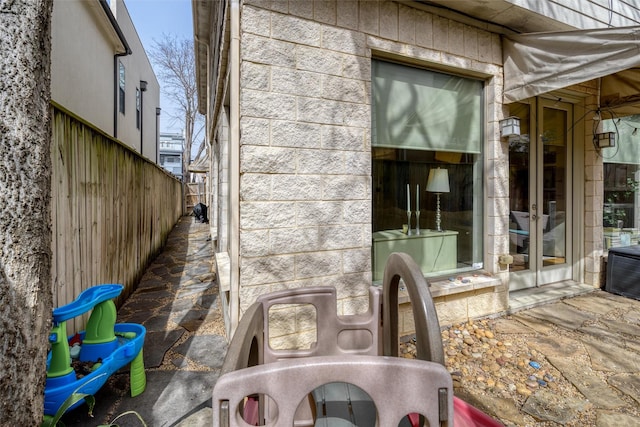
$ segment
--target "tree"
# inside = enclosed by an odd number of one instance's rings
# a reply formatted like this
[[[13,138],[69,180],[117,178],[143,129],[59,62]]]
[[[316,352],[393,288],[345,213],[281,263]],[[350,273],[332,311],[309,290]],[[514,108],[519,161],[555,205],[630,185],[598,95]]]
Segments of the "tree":
[[[50,113],[50,85],[51,19],[53,0],[1,0],[0,5],[0,135],[0,328],[2,335],[0,346],[0,424],[32,426],[42,423],[45,373],[52,306],[51,271],[51,170],[50,147],[51,134]]]
[[[191,161],[191,154],[193,142],[198,132],[198,124],[202,122],[202,115],[198,114],[195,52],[192,40],[178,40],[175,36],[164,34],[163,39],[159,41],[155,40],[150,53],[151,58],[159,68],[158,75],[161,81],[163,93],[178,106],[177,117],[172,118],[184,120],[184,130],[185,144],[183,148],[183,182],[186,182],[188,174],[187,168]]]

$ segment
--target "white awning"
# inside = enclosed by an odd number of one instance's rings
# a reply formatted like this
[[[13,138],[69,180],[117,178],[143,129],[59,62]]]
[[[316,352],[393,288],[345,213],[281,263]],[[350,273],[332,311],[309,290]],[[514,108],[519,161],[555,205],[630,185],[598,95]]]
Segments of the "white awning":
[[[189,172],[198,173],[208,173],[209,171],[209,158],[206,154],[203,158],[197,159],[193,162],[189,164],[187,168]]]
[[[601,77],[601,107],[619,110],[626,106],[640,103],[640,26],[536,33],[503,36],[504,78],[504,103],[511,103]]]

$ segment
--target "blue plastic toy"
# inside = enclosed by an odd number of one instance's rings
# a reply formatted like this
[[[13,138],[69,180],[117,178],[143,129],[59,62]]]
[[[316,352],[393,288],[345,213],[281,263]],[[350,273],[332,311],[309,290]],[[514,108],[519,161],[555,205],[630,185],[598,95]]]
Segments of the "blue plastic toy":
[[[106,284],[94,286],[82,292],[73,302],[53,310],[53,326],[49,339],[51,346],[47,362],[47,377],[45,386],[44,407],[45,420],[54,416],[68,397],[75,393],[94,395],[114,372],[131,363],[130,375],[131,397],[136,396],[144,391],[146,383],[142,351],[146,329],[142,325],[130,323],[116,324],[116,308],[112,300],[122,292],[123,286],[118,284]],[[69,339],[66,334],[66,321],[84,313],[92,310],[85,331],[78,333],[82,342],[78,357],[79,362],[93,362],[91,372],[81,377],[77,376],[71,362]],[[81,405],[83,399],[70,406],[67,411]]]

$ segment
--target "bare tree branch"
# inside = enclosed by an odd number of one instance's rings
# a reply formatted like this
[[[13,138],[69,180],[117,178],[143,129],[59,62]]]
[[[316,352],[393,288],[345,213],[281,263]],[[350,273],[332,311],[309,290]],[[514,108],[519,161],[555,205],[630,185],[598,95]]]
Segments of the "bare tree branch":
[[[188,181],[188,166],[191,162],[191,152],[194,139],[202,130],[204,119],[202,115],[198,113],[197,102],[197,88],[195,66],[195,55],[193,41],[187,39],[179,40],[175,35],[163,34],[163,38],[159,41],[154,39],[152,48],[149,54],[156,67],[161,84],[161,90],[177,107],[179,119],[183,121],[185,142],[183,149],[183,181]]]

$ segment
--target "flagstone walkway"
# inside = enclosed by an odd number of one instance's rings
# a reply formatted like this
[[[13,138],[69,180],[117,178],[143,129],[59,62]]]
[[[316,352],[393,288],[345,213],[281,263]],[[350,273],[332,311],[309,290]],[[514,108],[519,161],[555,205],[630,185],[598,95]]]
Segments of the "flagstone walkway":
[[[142,426],[138,414],[149,427],[164,426],[211,426],[211,393],[226,353],[227,341],[220,307],[219,294],[213,267],[213,255],[209,225],[197,222],[190,215],[181,218],[170,234],[165,248],[148,267],[137,288],[118,311],[118,322],[130,322],[143,324],[147,330],[143,352],[147,379],[147,389],[134,399],[129,396],[128,371],[113,375],[107,383],[97,394],[93,417],[89,416],[85,405],[66,414],[63,419],[66,426],[96,426],[109,423],[119,415],[126,414],[115,422],[120,426]]]

